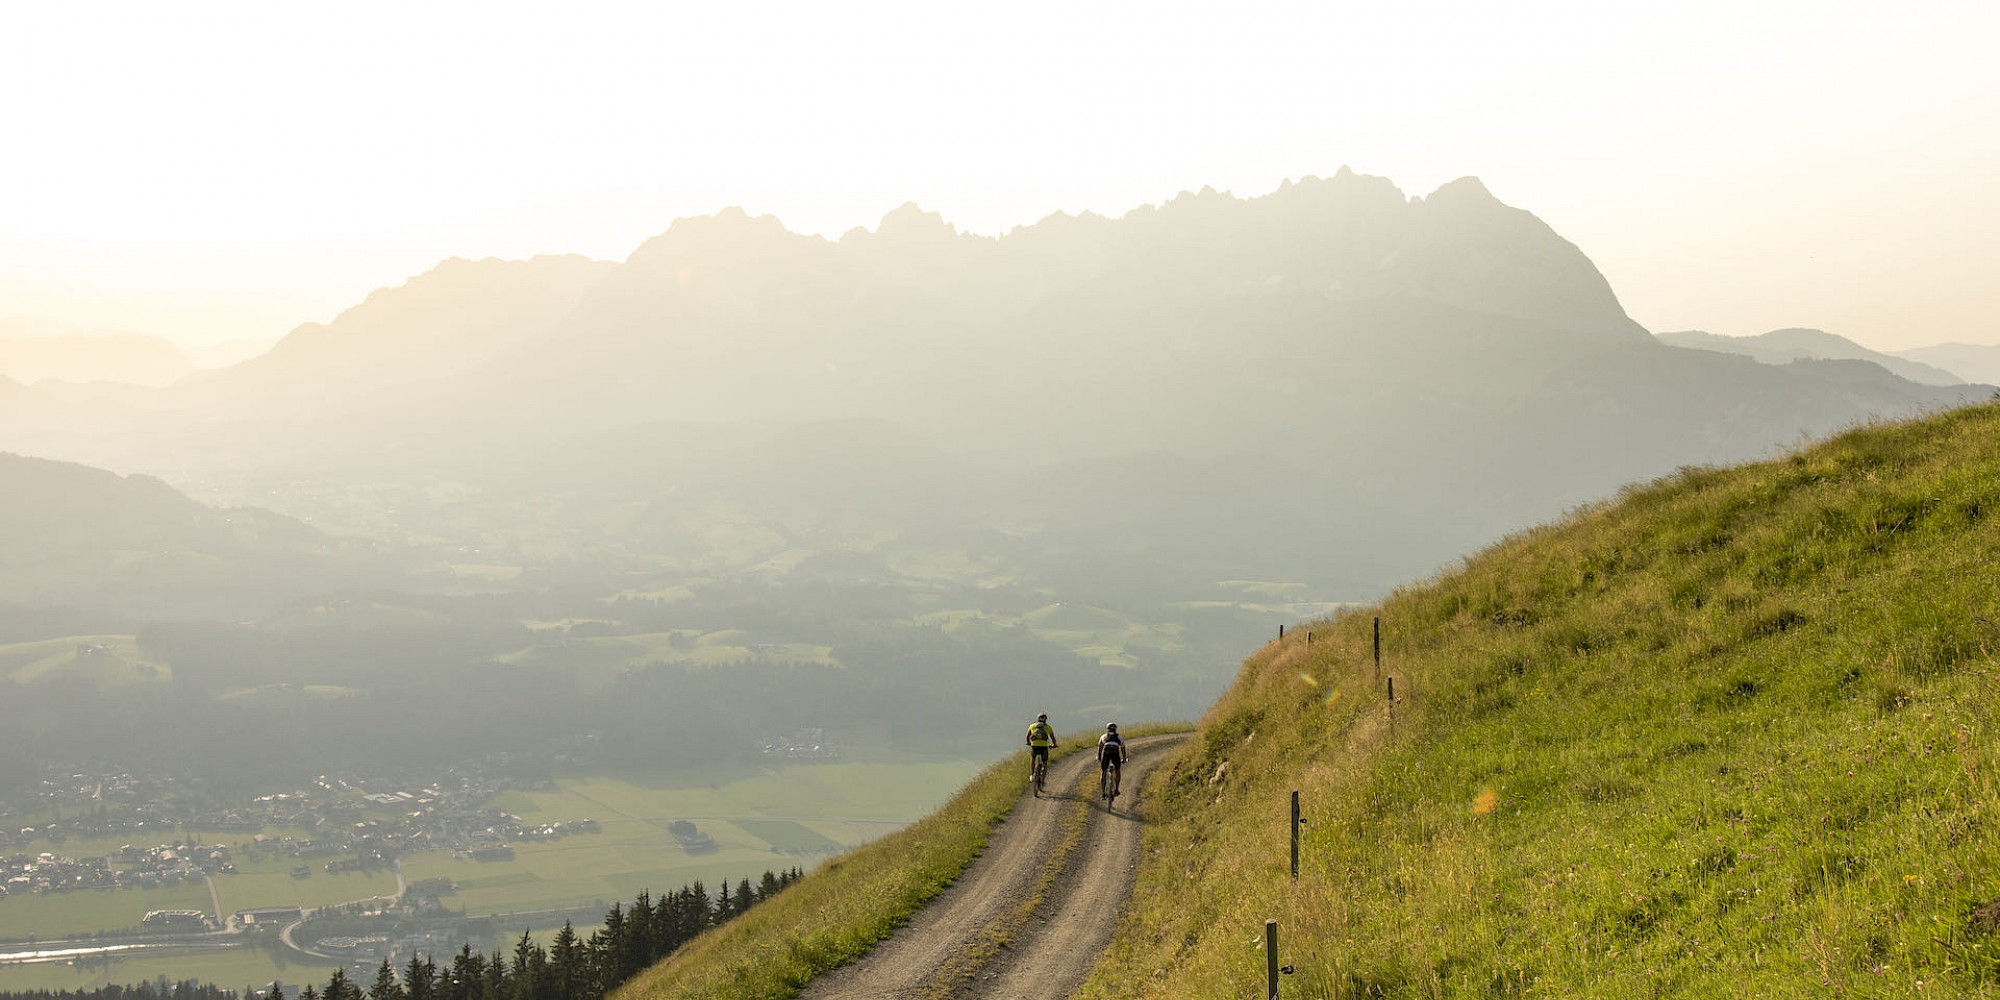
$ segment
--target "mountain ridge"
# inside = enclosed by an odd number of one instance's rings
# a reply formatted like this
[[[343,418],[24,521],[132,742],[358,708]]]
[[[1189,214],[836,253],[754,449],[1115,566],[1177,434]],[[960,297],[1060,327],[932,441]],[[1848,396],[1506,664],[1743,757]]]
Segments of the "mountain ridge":
[[[1945,386],[1975,383],[1981,380],[1962,377],[1942,367],[1925,363],[1903,356],[1870,350],[1846,338],[1821,330],[1806,328],[1785,328],[1750,337],[1732,337],[1697,331],[1671,331],[1654,335],[1662,342],[1674,346],[1747,355],[1769,364],[1783,364],[1799,360],[1859,360],[1876,364],[1902,378],[1925,385]]]
[[[1528,212],[1502,204],[1474,178],[1408,198],[1385,179],[1342,171],[1246,199],[1204,188],[1112,218],[1055,214],[997,237],[969,235],[915,204],[897,207],[872,232],[828,240],[737,209],[677,220],[619,264],[568,258],[453,263],[371,297],[324,328],[305,327],[265,358],[187,386],[134,395],[27,392],[0,399],[0,446],[175,479],[337,477],[403,483],[443,477],[479,490],[571,492],[564,482],[528,483],[520,470],[639,462],[657,471],[623,480],[662,489],[679,474],[714,483],[720,467],[669,464],[708,451],[700,437],[758,442],[767,429],[849,421],[925,438],[967,467],[1006,471],[978,505],[930,511],[926,531],[952,523],[976,535],[1035,510],[1055,537],[1107,519],[1097,505],[1148,511],[1147,523],[1256,525],[1236,549],[1266,573],[1355,593],[1437,566],[1493,535],[1679,465],[1739,460],[1817,432],[1964,402],[1978,390],[1924,388],[1889,375],[1830,366],[1747,366],[1717,354],[1668,348],[1643,333],[1584,253]],[[1347,513],[1373,529],[1339,528],[1304,549],[1281,540],[1283,528],[1133,458],[1176,455],[1217,468],[1264,463],[1307,488],[1300,509]],[[1147,539],[1130,532],[1102,543],[1120,552],[1152,552],[1130,580],[1244,578],[1249,568],[1182,556],[1198,539]],[[1121,494],[1075,489],[1039,472],[1096,463],[1149,472],[1120,484]],[[729,489],[749,500],[765,487],[745,469]],[[602,515],[658,494],[604,495]],[[1403,570],[1363,576],[1337,567],[1397,565]],[[877,508],[903,510],[884,484]]]

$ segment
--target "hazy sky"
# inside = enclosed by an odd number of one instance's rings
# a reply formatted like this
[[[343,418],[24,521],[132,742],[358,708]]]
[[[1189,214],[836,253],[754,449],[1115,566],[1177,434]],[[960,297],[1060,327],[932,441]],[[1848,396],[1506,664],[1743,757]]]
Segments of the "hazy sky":
[[[166,335],[190,344],[279,335],[300,322],[320,320],[447,257],[573,252],[617,260],[676,218],[740,205],[800,231],[836,235],[912,200],[968,230],[995,234],[1059,210],[1113,214],[1205,185],[1248,196],[1347,164],[1419,196],[1460,175],[1478,175],[1501,200],[1536,213],[1598,263],[1632,316],[1650,329],[1744,334],[1815,325],[1882,349],[2000,340],[1993,269],[2000,208],[2000,3],[1979,2],[1553,2],[815,3],[101,3],[81,1],[0,6],[0,313]]]

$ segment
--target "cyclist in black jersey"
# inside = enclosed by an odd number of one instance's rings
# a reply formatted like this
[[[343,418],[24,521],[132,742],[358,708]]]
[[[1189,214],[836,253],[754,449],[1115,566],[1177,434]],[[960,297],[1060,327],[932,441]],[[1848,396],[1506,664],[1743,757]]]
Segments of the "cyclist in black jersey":
[[[1099,739],[1097,750],[1101,774],[1112,769],[1115,762],[1118,766],[1119,781],[1122,776],[1122,766],[1126,758],[1125,744],[1118,733],[1116,723],[1108,723],[1105,732]],[[1115,783],[1111,791],[1114,798],[1118,791]]]

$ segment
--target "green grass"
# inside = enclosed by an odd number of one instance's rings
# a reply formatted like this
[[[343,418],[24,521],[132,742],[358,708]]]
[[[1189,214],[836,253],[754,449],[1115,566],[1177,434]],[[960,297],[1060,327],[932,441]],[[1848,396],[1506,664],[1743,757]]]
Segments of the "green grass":
[[[787,853],[822,853],[841,849],[844,845],[799,823],[788,820],[761,820],[737,819],[733,825],[769,845],[775,850]]]
[[[694,881],[757,880],[764,872],[812,862],[796,852],[847,848],[893,831],[921,817],[977,770],[970,761],[883,763],[834,763],[758,768],[712,785],[651,785],[606,777],[562,781],[553,792],[507,792],[492,803],[532,823],[596,819],[601,831],[549,841],[515,843],[512,861],[488,862],[455,859],[445,852],[423,852],[404,859],[405,878],[451,877],[459,887],[450,904],[471,914],[505,913],[631,899],[642,889],[658,894]],[[688,855],[668,831],[668,823],[687,818],[716,841],[716,851]]]
[[[280,686],[264,686],[241,688],[217,693],[216,700],[240,705],[273,709],[304,709],[311,704],[360,697],[363,692],[359,689],[345,686],[312,684],[304,685],[287,684]]]
[[[1217,583],[1220,588],[1239,592],[1273,601],[1305,599],[1311,587],[1301,583],[1238,580],[1227,580]]]
[[[29,684],[54,676],[80,677],[91,681],[99,691],[145,683],[164,683],[172,678],[171,670],[164,665],[146,663],[139,655],[135,637],[131,635],[86,635],[0,645],[0,678],[21,684]]]
[[[74,965],[54,963],[0,966],[0,991],[19,992],[34,990],[88,990],[110,985],[128,986],[163,975],[173,982],[190,979],[213,983],[224,988],[240,990],[251,985],[263,987],[276,980],[289,984],[313,983],[322,987],[338,964],[302,961],[290,958],[281,960],[269,949],[245,948],[165,955],[151,954],[141,957],[121,957]]]
[[[347,856],[334,855],[305,859],[284,859],[270,871],[244,870],[246,866],[239,863],[239,873],[213,876],[214,886],[225,915],[244,909],[272,906],[297,905],[308,908],[363,900],[375,897],[393,897],[396,891],[395,874],[386,868],[363,872],[328,873],[323,869],[327,861]],[[293,866],[308,867],[311,875],[305,878],[293,878],[289,873]],[[204,909],[209,909],[204,895]]]
[[[740,662],[767,661],[814,663],[832,667],[840,666],[827,645],[767,642],[741,630],[685,631],[612,636],[573,637],[560,644],[538,645],[502,656],[501,661],[597,672],[584,678],[586,684],[601,685],[612,671],[665,662],[687,663],[697,666],[721,666]]]
[[[146,912],[157,909],[196,909],[213,915],[209,892],[200,881],[170,886],[92,889],[42,894],[18,892],[0,898],[0,940],[22,941],[32,936],[41,941],[75,935],[86,935],[102,930],[127,930],[137,928]]]
[[[1181,638],[1182,627],[1175,624],[1148,624],[1111,610],[1072,603],[1058,603],[1045,606],[1023,616],[1022,621],[1036,635],[1108,666],[1136,667],[1143,655],[1178,652],[1184,648]]]
[[[1285,997],[1652,996],[2000,996],[2000,937],[1975,910],[2000,898],[2000,506],[2000,409],[1989,405],[1910,425],[1863,428],[1780,461],[1734,469],[1688,470],[1499,544],[1439,579],[1400,590],[1379,606],[1342,614],[1259,649],[1173,766],[1158,773],[1158,810],[1132,916],[1084,997],[1260,995],[1264,921],[1279,921]],[[1399,702],[1391,712],[1372,666],[1371,621],[1378,613]],[[1300,789],[1306,818],[1300,878],[1290,879],[1287,797]]]

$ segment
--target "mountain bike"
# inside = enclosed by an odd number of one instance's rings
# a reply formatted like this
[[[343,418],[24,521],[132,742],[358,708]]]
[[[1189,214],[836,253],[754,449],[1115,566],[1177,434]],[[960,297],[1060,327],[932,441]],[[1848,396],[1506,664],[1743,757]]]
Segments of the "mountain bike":
[[[1036,797],[1040,797],[1044,791],[1047,767],[1047,757],[1043,755],[1033,755],[1031,770],[1033,792]]]
[[[1114,756],[1101,771],[1101,792],[1108,805],[1113,803],[1119,791],[1119,785],[1121,764]]]

